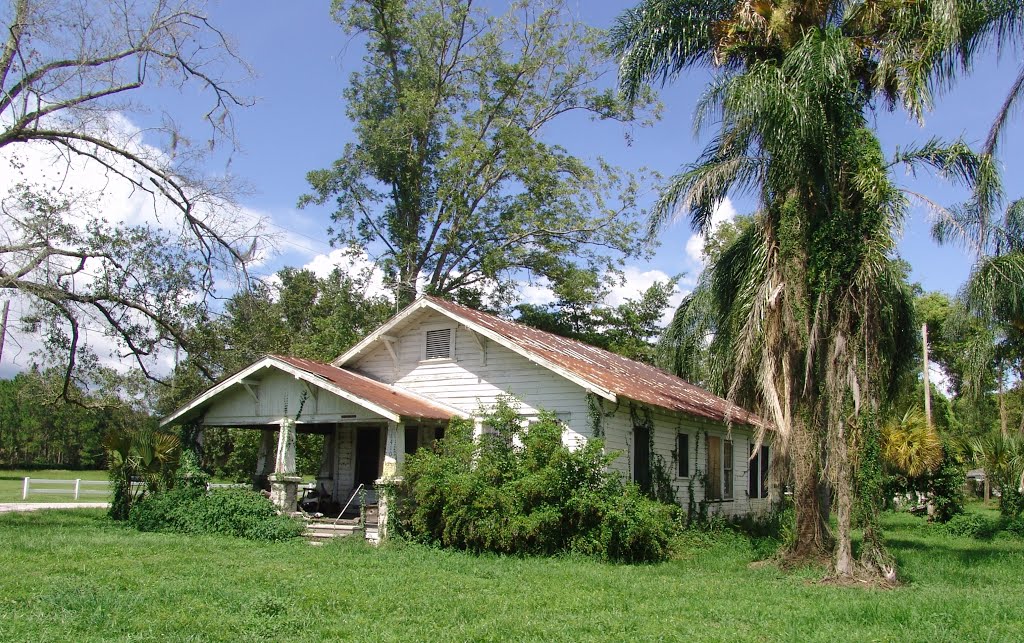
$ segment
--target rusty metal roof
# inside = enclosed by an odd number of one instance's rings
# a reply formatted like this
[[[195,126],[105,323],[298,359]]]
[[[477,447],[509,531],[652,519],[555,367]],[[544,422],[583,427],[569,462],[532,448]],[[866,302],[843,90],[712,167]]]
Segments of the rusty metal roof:
[[[452,411],[420,396],[374,380],[349,370],[307,359],[280,355],[268,355],[273,359],[281,361],[323,379],[340,388],[360,398],[384,408],[404,418],[421,419],[450,420],[456,414]]]
[[[438,298],[427,296],[428,301],[453,315],[498,334],[527,353],[557,365],[581,379],[626,398],[658,407],[716,421],[761,426],[762,420],[755,415],[704,389],[655,367],[635,361],[588,344],[507,320]]]

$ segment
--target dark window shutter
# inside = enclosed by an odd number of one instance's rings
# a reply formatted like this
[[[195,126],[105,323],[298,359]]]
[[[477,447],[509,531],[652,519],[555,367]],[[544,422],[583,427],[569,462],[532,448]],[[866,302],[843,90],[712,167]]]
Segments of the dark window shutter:
[[[760,473],[759,458],[758,454],[754,453],[754,444],[750,448],[750,453],[753,457],[748,461],[748,498],[755,498],[759,497],[759,489]]]
[[[404,453],[407,455],[413,454],[418,450],[419,429],[415,427],[406,427],[404,432],[405,438],[405,448]]]
[[[678,477],[689,477],[689,469],[688,462],[689,455],[688,434],[677,434],[677,441]]]
[[[769,447],[762,445],[760,453],[760,498],[768,498],[768,481],[769,465],[770,461],[769,456]]]
[[[646,492],[651,490],[651,482],[650,462],[651,458],[650,449],[650,431],[645,427],[634,427],[634,481],[640,488]]]

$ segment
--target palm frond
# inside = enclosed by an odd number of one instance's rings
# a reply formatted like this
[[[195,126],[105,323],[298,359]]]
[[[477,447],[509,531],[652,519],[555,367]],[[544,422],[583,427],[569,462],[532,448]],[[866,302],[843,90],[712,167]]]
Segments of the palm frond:
[[[619,58],[619,85],[628,99],[635,99],[644,85],[659,79],[664,83],[686,68],[714,64],[715,25],[731,16],[733,3],[727,0],[644,0],[635,7],[627,10],[617,18],[610,31],[611,48]]]

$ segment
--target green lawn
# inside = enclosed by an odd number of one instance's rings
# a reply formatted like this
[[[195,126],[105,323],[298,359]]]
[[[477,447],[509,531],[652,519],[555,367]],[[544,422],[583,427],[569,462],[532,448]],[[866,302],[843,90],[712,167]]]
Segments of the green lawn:
[[[72,480],[79,478],[83,480],[102,481],[108,481],[108,474],[106,470],[96,471],[40,470],[0,470],[0,503],[13,502],[22,502],[22,487],[24,477],[64,480]],[[31,493],[24,502],[74,502],[73,495],[69,490],[69,494],[39,494]],[[109,500],[109,495],[98,495],[88,494],[81,497],[80,502],[105,502]],[[102,487],[90,486],[89,489],[98,490]],[[48,484],[45,488],[56,488]]]
[[[1021,641],[1024,630],[1024,541],[1001,537],[989,542],[951,537],[909,515],[886,515],[887,532],[907,584],[892,591],[817,585],[820,569],[784,574],[771,567],[750,569],[753,550],[747,541],[734,537],[661,565],[630,567],[576,559],[522,559],[472,555],[408,545],[391,545],[376,549],[351,539],[315,548],[300,541],[270,545],[222,537],[190,537],[135,532],[107,521],[99,510],[0,515],[0,641],[204,640],[609,640],[972,641]]]

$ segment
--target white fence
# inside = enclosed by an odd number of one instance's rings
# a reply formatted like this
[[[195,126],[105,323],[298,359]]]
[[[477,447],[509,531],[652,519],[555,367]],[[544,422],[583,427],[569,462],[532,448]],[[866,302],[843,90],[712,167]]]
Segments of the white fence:
[[[101,480],[65,479],[46,479],[25,477],[23,481],[22,500],[27,499],[30,494],[71,495],[75,500],[79,500],[82,496],[106,496],[110,494],[110,482]],[[206,488],[251,488],[250,484],[208,484]],[[132,482],[133,488],[146,483],[140,482]]]
[[[110,492],[110,483],[106,481],[75,479],[49,479],[25,477],[23,481],[22,500],[28,499],[29,494],[70,495],[76,500],[84,496],[107,496]]]

